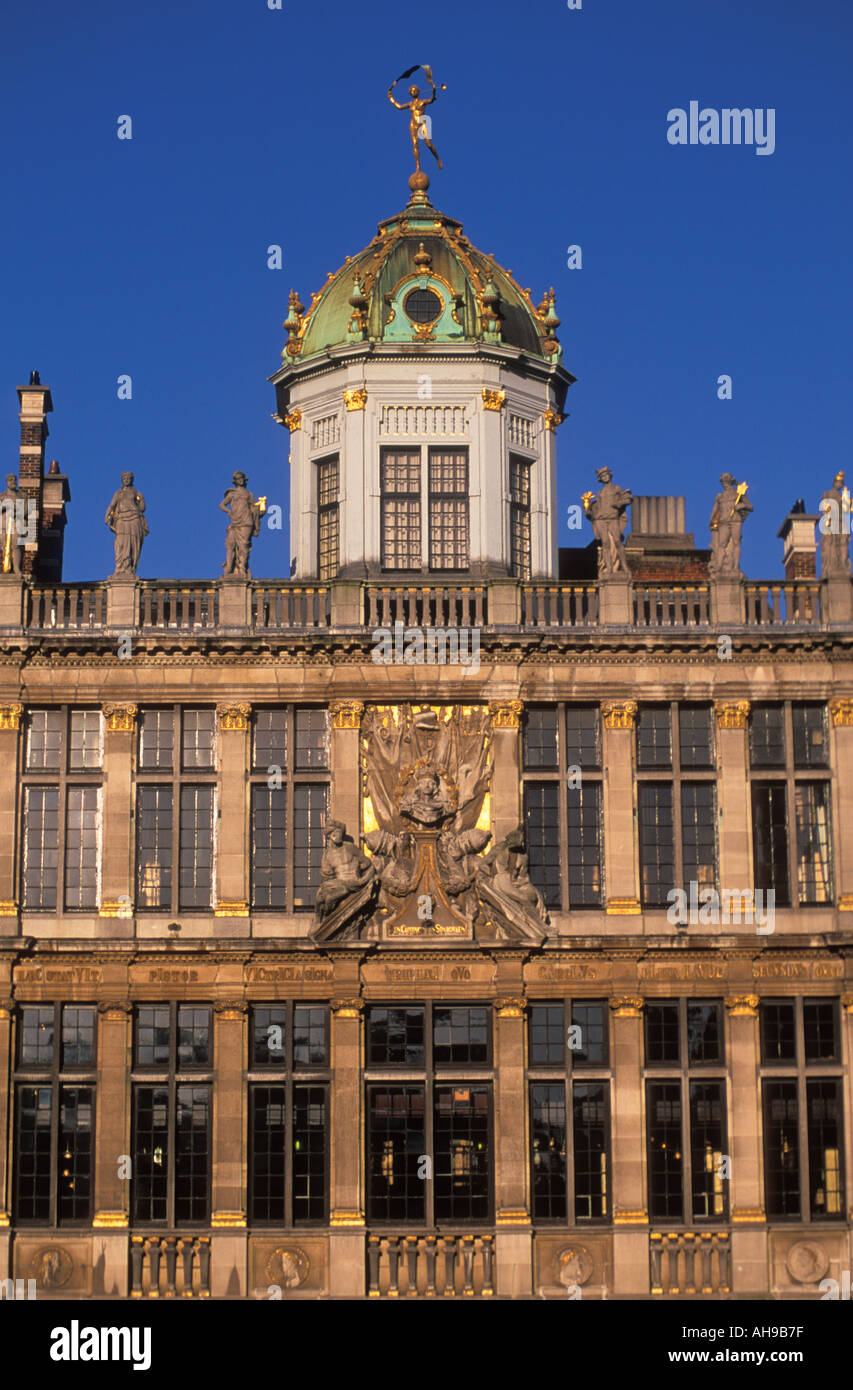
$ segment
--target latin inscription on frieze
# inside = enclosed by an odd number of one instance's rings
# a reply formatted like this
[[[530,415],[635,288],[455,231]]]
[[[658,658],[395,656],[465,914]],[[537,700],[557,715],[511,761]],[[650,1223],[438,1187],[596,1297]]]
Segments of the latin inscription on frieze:
[[[14,975],[15,983],[100,984],[102,980],[102,972],[99,968],[77,966],[62,968],[55,968],[39,966],[33,966],[24,968],[16,968]]]
[[[824,961],[794,962],[754,962],[753,973],[755,979],[821,980],[826,979],[843,979],[844,969],[842,961]]]
[[[247,983],[315,982],[320,983],[331,983],[335,979],[333,970],[307,966],[297,965],[295,966],[280,966],[270,967],[252,966],[247,968],[246,975]]]

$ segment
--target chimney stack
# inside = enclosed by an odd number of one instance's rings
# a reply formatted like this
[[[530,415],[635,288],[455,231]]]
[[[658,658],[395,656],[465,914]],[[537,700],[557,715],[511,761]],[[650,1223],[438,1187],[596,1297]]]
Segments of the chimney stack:
[[[49,478],[45,477],[45,447],[49,432],[47,414],[54,409],[50,389],[41,384],[39,372],[33,369],[30,373],[28,385],[17,387],[20,409],[21,438],[19,457],[19,487],[31,500],[36,516],[35,538],[25,544],[22,556],[22,569],[24,576],[34,581],[57,583],[61,581],[65,504],[70,498],[67,479],[51,466]]]
[[[795,502],[778,532],[778,537],[783,540],[783,559],[786,580],[816,578],[816,557],[817,543],[815,535],[815,527],[819,519],[818,514],[806,514],[804,500],[800,498]]]

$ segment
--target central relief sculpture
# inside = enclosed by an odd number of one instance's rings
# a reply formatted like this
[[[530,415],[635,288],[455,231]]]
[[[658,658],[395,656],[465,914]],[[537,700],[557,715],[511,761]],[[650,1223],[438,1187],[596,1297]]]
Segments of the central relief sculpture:
[[[542,941],[548,919],[541,896],[530,880],[523,831],[520,827],[485,854],[492,833],[481,826],[491,776],[492,765],[490,720],[485,707],[399,705],[367,709],[362,722],[361,752],[365,824],[376,823],[361,836],[368,854],[343,839],[341,823],[329,823],[313,932],[315,940],[390,939],[425,936],[496,941]]]

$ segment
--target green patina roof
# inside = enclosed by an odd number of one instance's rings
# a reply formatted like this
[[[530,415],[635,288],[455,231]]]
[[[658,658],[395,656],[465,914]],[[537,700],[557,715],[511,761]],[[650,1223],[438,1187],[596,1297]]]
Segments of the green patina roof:
[[[424,195],[416,196],[401,213],[379,224],[377,237],[329,278],[304,314],[299,314],[298,298],[286,324],[290,335],[282,358],[295,362],[335,346],[361,341],[408,343],[417,342],[499,342],[557,361],[561,353],[553,333],[558,322],[551,307],[551,320],[545,300],[536,309],[530,297],[493,258],[476,249],[462,233],[461,224],[434,209]],[[411,288],[432,288],[443,304],[439,318],[419,331],[406,314],[402,304]]]

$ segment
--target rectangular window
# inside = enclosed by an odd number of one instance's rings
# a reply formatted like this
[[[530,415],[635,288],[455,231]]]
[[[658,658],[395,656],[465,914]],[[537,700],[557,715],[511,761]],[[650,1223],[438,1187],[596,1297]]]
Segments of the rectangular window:
[[[706,770],[714,767],[714,752],[711,710],[709,706],[695,705],[680,705],[678,713],[679,725],[679,745],[680,761],[682,769],[696,768]]]
[[[18,1066],[29,1069],[37,1067],[48,1067],[53,1064],[54,1054],[55,1006],[51,1004],[39,1006],[22,1006],[18,1018]]]
[[[207,1224],[209,1209],[210,1165],[211,1151],[210,1104],[211,1087],[207,1085],[178,1085],[177,1090],[177,1102],[175,1150],[175,1221],[177,1225],[196,1223]]]
[[[826,704],[794,702],[792,706],[793,748],[794,767],[798,769],[822,768],[828,765],[828,742],[826,722]]]
[[[95,1065],[95,1011],[92,1007],[62,1006],[61,1023],[61,1066],[64,1070],[90,1067]]]
[[[381,562],[384,570],[420,570],[422,566],[421,539],[421,460],[420,449],[405,451],[383,450],[380,465],[381,502]]]
[[[318,530],[318,579],[322,582],[329,582],[337,576],[339,565],[339,461],[337,455],[317,462]]]
[[[566,709],[567,743],[566,760],[569,767],[579,767],[584,770],[598,770],[601,766],[600,711],[598,705],[580,706],[568,705]]]
[[[252,1084],[249,1089],[249,1119],[250,1135],[249,1218],[251,1222],[285,1224],[286,1220],[285,1180],[287,1137],[286,1110],[286,1093],[284,1085],[261,1086]]]
[[[328,709],[316,707],[285,708],[253,710],[253,764],[250,793],[250,861],[251,903],[254,910],[298,911],[311,909],[320,880],[321,863],[324,850],[324,829],[328,811],[330,762],[330,722]]]
[[[536,1083],[531,1086],[532,1198],[532,1216],[534,1221],[567,1220],[567,1136],[565,1083]]]
[[[509,461],[510,499],[510,556],[512,577],[529,581],[531,573],[531,462],[511,453]]]
[[[212,907],[213,897],[213,862],[214,804],[215,788],[211,785],[182,785],[180,789],[179,883],[178,910]]]
[[[253,908],[273,908],[284,909],[286,905],[286,863],[283,851],[285,843],[287,794],[284,788],[275,788],[259,782],[251,785],[251,882],[252,904]]]
[[[424,1223],[426,1215],[426,1184],[419,1172],[419,1156],[426,1154],[425,1086],[417,1085],[377,1085],[368,1087],[368,1160],[367,1164],[368,1222]]]
[[[525,771],[543,768],[555,770],[559,768],[558,709],[554,707],[543,707],[531,706],[526,709],[523,727],[523,759]]]
[[[24,789],[23,833],[23,906],[25,910],[56,910],[58,898],[57,879],[59,828],[59,788],[27,785]]]
[[[133,1086],[132,1142],[133,1154],[133,1192],[132,1211],[134,1223],[166,1223],[168,1218],[170,1150],[169,1143],[169,1089],[165,1086]]]
[[[649,1215],[652,1220],[679,1221],[683,1219],[684,1197],[684,1184],[682,1142],[682,1102],[680,1081],[647,1082],[648,1173],[649,1187]]]
[[[764,1096],[765,1194],[767,1216],[771,1219],[800,1216],[800,1176],[797,1086],[796,1081],[768,1081],[763,1082]]]
[[[64,890],[66,910],[90,910],[97,907],[99,896],[98,874],[99,806],[100,789],[96,786],[69,786],[67,790],[67,817],[66,821]]]
[[[141,770],[172,770],[174,763],[174,741],[175,713],[173,709],[142,709],[139,714],[139,738],[138,765]]]
[[[600,772],[601,764],[600,712],[598,706],[582,705],[532,706],[526,709],[523,726],[523,789],[524,821],[530,878],[549,907],[565,910],[598,908],[604,903],[603,806]]]
[[[600,783],[584,781],[576,787],[570,784],[567,791],[568,873],[569,905],[576,908],[593,908],[602,906],[602,812]]]
[[[696,897],[702,903],[717,886],[717,820],[715,756],[710,705],[642,705],[638,711],[637,734],[638,811],[641,896],[645,908],[670,908],[674,902],[673,890],[681,888],[691,902]],[[654,780],[654,770],[671,769],[671,781]]]
[[[320,871],[323,852],[323,833],[328,811],[329,786],[325,783],[295,784],[294,792],[294,908],[313,909],[316,890],[320,883]]]
[[[170,910],[172,900],[172,789],[168,786],[142,785],[137,787],[136,844],[136,900],[138,909]]]
[[[574,1215],[576,1222],[606,1221],[608,1184],[607,1169],[609,1118],[609,1087],[607,1081],[574,1083],[572,1090],[573,1108]]]
[[[491,1085],[475,1084],[436,1086],[434,1097],[434,1165],[433,1170],[435,1222],[483,1222],[489,1220],[490,1208],[491,1135]]]
[[[182,715],[182,766],[185,771],[198,770],[211,771],[215,766],[215,743],[216,715],[214,709],[184,709]]]
[[[784,768],[786,760],[786,749],[784,707],[779,704],[753,704],[749,722],[749,737],[750,763],[753,768]]]
[[[136,785],[135,853],[136,857],[136,911],[144,912],[178,913],[208,910],[213,906],[216,826],[216,711],[212,708],[183,708],[141,709]],[[180,749],[180,767],[175,758]]]
[[[433,1010],[433,1065],[472,1066],[489,1064],[490,1024],[490,1012],[486,1007],[474,1006],[435,1006]]]
[[[262,709],[254,709],[252,717],[253,768],[258,771],[268,772],[273,769],[283,769],[287,764],[287,731],[289,719],[288,710],[284,708]]]
[[[559,812],[559,787],[557,783],[540,783],[524,781],[524,813],[530,878],[542,894],[547,907],[561,907],[561,866]]]
[[[753,863],[755,888],[763,891],[774,890],[776,906],[790,906],[790,896],[788,862],[788,828],[786,802],[787,798],[786,785],[781,782],[753,782],[751,786],[753,837]]]
[[[645,1063],[647,1067],[668,1066],[680,1066],[684,1057],[689,1068],[704,1064],[719,1064],[723,1062],[721,1005],[719,1000],[658,1001],[647,1001],[645,1012]]]
[[[65,715],[62,709],[29,710],[26,717],[26,772],[40,772],[47,771],[59,773],[62,766],[62,743],[65,724]]]
[[[97,710],[71,710],[70,715],[69,746],[69,771],[94,771],[100,769],[102,762],[102,719],[101,712]]]
[[[637,714],[636,728],[637,748],[637,767],[645,769],[669,769],[672,765],[671,710],[669,705],[655,706],[649,705],[640,707]]]
[[[665,907],[671,902],[669,895],[676,881],[675,866],[675,848],[673,818],[673,789],[670,783],[641,782],[638,786],[639,837],[642,902],[645,907]]]
[[[425,1010],[423,1006],[374,1006],[369,1009],[367,1025],[367,1065],[373,1067],[403,1065],[411,1067],[424,1067],[426,1062],[425,1033]]]
[[[700,895],[703,889],[716,889],[716,787],[712,781],[683,783],[681,789],[682,873],[682,880],[685,890],[689,895],[691,883],[697,882]]]
[[[469,563],[469,530],[468,463],[466,450],[444,450],[430,449],[428,460],[428,484],[430,569],[437,571],[454,571],[467,570]]]
[[[833,900],[831,856],[830,803],[830,783],[826,781],[804,782],[799,781],[795,784],[794,795],[796,834],[798,904],[803,905],[829,905]]]
[[[690,1081],[689,1088],[692,1185],[692,1219],[700,1221],[723,1219],[725,1212],[725,1201],[722,1172],[724,1083],[720,1081]]]

